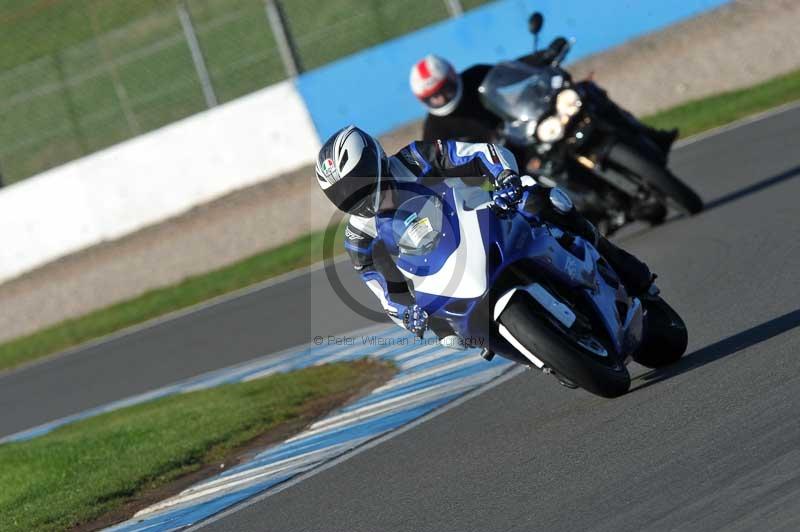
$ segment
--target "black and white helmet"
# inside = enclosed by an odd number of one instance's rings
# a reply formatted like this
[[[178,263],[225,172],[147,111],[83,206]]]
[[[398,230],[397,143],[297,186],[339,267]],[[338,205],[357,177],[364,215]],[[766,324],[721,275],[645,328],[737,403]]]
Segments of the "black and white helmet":
[[[386,155],[378,141],[360,129],[352,125],[342,129],[330,137],[321,148],[316,163],[316,175],[319,186],[331,202],[341,211],[364,216],[374,214],[380,183],[386,164]]]

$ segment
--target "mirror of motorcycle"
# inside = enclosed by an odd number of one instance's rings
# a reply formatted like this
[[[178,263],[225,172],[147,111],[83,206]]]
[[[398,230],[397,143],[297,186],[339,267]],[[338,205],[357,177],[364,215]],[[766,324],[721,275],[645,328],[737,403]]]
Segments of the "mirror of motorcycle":
[[[538,51],[538,40],[539,34],[543,25],[543,15],[539,12],[534,12],[529,19],[529,29],[530,33],[534,36],[534,52]]]
[[[543,15],[539,12],[534,12],[529,19],[529,29],[531,34],[536,35],[540,32],[543,25]]]

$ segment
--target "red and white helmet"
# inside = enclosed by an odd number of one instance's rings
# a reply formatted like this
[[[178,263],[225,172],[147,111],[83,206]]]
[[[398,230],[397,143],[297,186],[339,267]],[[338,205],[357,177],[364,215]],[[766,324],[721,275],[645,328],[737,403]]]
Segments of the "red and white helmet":
[[[410,73],[410,84],[412,92],[428,109],[430,113],[439,116],[444,116],[453,112],[460,102],[462,95],[462,83],[460,77],[452,65],[444,59],[435,55],[428,55],[413,66]]]

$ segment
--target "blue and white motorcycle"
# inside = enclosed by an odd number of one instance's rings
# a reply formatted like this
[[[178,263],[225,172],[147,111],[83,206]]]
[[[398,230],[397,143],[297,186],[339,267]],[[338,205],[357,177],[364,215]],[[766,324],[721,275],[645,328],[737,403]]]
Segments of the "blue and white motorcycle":
[[[603,397],[617,397],[629,391],[630,377],[626,365],[632,359],[648,367],[659,367],[678,361],[687,347],[687,329],[678,314],[654,292],[642,298],[629,297],[614,270],[589,242],[546,223],[520,209],[505,213],[496,207],[489,191],[451,182],[410,191],[398,199],[399,206],[391,218],[379,216],[379,231],[396,263],[414,289],[417,304],[429,312],[431,329],[458,336],[464,346],[488,346],[487,356],[500,355],[557,377],[567,387],[580,387]]]

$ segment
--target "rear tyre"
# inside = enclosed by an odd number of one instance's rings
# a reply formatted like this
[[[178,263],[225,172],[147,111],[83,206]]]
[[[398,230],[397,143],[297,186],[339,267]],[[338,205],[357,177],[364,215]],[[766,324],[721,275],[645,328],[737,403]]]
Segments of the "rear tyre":
[[[614,398],[626,394],[630,387],[630,375],[623,364],[613,367],[595,360],[598,355],[593,355],[574,344],[553,326],[545,321],[535,310],[536,303],[527,296],[520,294],[512,297],[508,305],[499,317],[499,322],[508,329],[512,336],[560,377],[596,395],[608,398]]]
[[[644,319],[644,333],[643,342],[632,359],[638,363],[649,368],[659,368],[673,364],[681,358],[686,350],[688,342],[688,334],[685,324],[679,315],[660,297],[649,297],[641,299],[646,312]]]
[[[658,191],[674,201],[683,212],[690,214],[695,214],[703,210],[704,205],[702,199],[689,187],[672,174],[669,170],[645,158],[632,148],[618,142],[611,149],[608,155],[609,160],[616,165],[631,171],[640,177]]]

